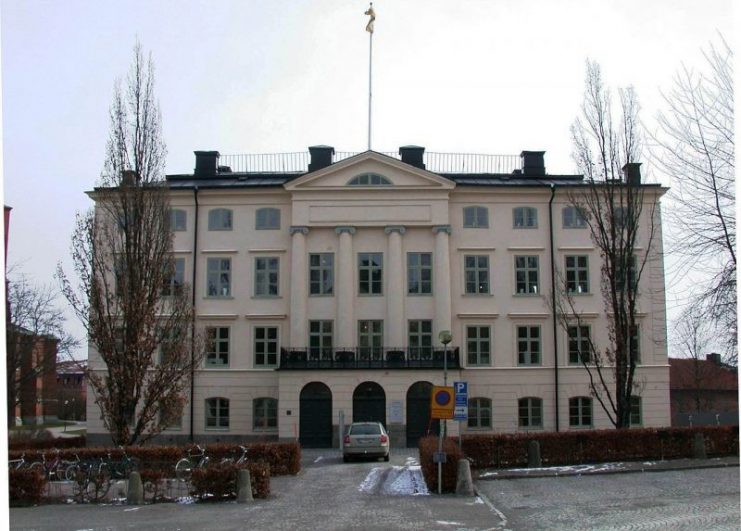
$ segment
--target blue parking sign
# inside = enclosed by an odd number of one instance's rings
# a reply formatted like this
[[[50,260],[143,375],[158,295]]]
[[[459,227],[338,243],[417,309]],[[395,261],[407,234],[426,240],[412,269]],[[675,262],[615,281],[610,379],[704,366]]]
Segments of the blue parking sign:
[[[454,420],[463,421],[467,421],[468,405],[468,395],[467,382],[454,382],[454,398],[455,396]]]

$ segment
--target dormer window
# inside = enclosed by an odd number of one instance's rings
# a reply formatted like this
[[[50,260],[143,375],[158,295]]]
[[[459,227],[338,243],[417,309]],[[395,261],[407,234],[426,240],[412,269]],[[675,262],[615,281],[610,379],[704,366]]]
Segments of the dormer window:
[[[346,184],[349,186],[392,186],[393,184],[389,179],[381,175],[372,173],[366,173],[354,177]]]

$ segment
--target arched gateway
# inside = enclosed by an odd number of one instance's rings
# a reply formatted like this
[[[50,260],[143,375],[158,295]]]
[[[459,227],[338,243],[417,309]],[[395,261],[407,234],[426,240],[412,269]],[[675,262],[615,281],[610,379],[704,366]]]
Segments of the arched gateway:
[[[407,391],[406,426],[407,438],[407,447],[416,447],[420,438],[428,433],[433,434],[439,434],[439,420],[430,421],[430,403],[433,385],[429,382],[421,381],[413,384]]]
[[[377,421],[382,423],[386,428],[386,397],[383,389],[378,383],[367,381],[358,385],[355,389],[353,395],[353,422],[373,421]]]
[[[299,439],[301,446],[307,448],[323,448],[332,446],[332,391],[322,382],[311,382],[303,387],[300,394],[300,406]]]

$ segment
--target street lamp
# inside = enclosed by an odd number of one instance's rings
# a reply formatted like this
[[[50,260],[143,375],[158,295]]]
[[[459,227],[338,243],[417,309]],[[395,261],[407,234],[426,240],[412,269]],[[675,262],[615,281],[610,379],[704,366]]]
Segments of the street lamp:
[[[443,419],[442,425],[439,432],[438,453],[438,494],[441,494],[442,488],[442,463],[443,443],[443,439],[446,434],[446,419]],[[443,330],[439,332],[438,337],[439,341],[443,344],[444,348],[443,362],[444,374],[444,386],[447,387],[447,346],[452,340],[452,333],[448,330]]]

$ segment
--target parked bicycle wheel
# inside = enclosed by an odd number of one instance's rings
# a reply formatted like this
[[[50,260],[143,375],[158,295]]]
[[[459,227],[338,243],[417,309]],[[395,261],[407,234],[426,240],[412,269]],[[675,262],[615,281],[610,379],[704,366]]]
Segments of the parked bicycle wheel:
[[[67,481],[74,481],[77,477],[78,473],[82,470],[79,464],[74,463],[69,465],[65,468],[63,478]]]
[[[101,463],[99,466],[91,468],[88,472],[87,482],[85,486],[85,494],[90,501],[96,502],[102,500],[107,494],[111,486],[112,480],[110,467],[105,463]]]
[[[187,458],[183,458],[177,462],[175,466],[175,471],[177,479],[183,481],[190,481],[192,474],[193,463]]]
[[[28,470],[31,470],[37,472],[38,474],[45,475],[44,465],[40,462],[33,462],[28,465]]]

